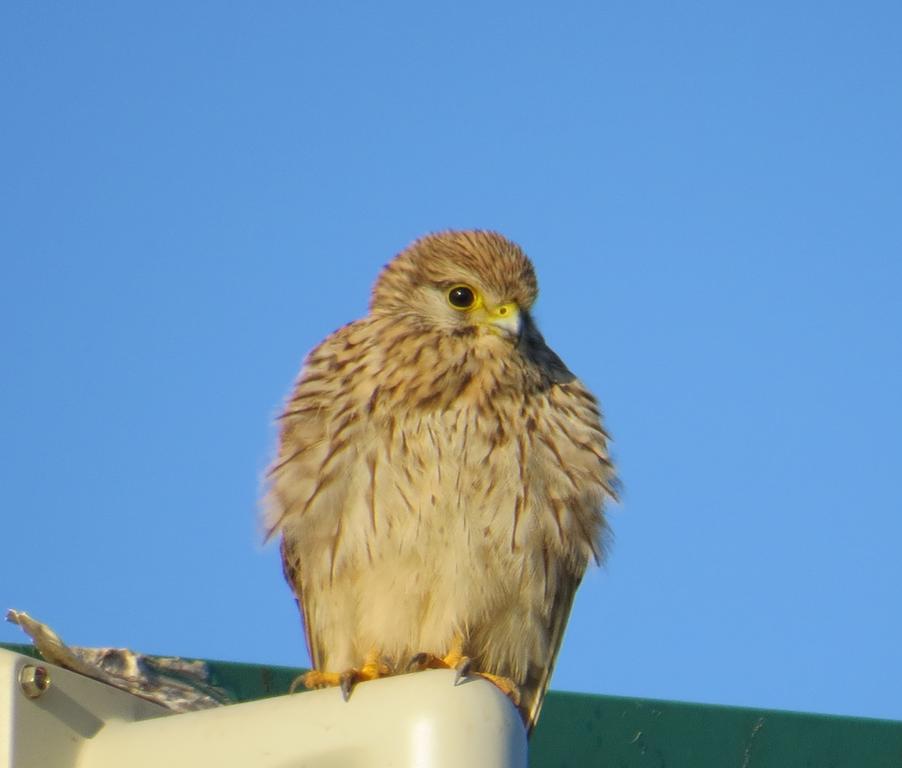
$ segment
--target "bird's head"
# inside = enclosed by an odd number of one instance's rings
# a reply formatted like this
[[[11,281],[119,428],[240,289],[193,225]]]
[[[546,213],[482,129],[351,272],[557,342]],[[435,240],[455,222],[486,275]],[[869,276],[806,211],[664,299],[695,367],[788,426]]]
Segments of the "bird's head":
[[[537,282],[532,264],[518,246],[500,235],[485,231],[450,231],[427,236],[415,242],[385,267],[374,288],[370,310],[375,315],[402,317],[412,319],[422,326],[457,334],[485,333],[519,339],[527,319],[527,314],[537,295]]]
[[[510,353],[520,356],[536,366],[547,383],[567,383],[575,378],[557,355],[548,347],[530,316],[530,310],[537,297],[538,289],[535,272],[531,262],[516,244],[494,232],[474,230],[470,231],[450,231],[429,235],[415,242],[392,260],[381,273],[373,290],[370,309],[373,316],[412,325],[418,329],[460,338],[462,342],[471,337],[481,338],[480,346],[491,354],[505,352],[496,340],[503,339]],[[462,343],[455,346],[465,353],[471,344]]]

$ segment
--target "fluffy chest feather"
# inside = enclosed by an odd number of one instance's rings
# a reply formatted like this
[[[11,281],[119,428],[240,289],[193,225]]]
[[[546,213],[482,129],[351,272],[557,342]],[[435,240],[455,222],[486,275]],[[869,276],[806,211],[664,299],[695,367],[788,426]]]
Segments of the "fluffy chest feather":
[[[324,640],[329,666],[353,663],[375,643],[392,659],[424,650],[443,653],[453,634],[491,623],[514,628],[534,616],[548,616],[561,569],[578,576],[596,550],[602,523],[600,508],[605,485],[604,439],[593,400],[578,383],[551,386],[515,357],[502,340],[440,339],[410,360],[394,351],[362,345],[352,367],[335,368],[329,343],[312,356],[287,413],[279,461],[273,470],[276,522],[283,530],[288,560],[307,594],[305,619]],[[330,344],[353,349],[358,328],[353,325]],[[425,361],[431,376],[411,376],[411,366],[422,372]],[[467,343],[462,355],[447,346]],[[527,663],[505,661],[516,669]]]

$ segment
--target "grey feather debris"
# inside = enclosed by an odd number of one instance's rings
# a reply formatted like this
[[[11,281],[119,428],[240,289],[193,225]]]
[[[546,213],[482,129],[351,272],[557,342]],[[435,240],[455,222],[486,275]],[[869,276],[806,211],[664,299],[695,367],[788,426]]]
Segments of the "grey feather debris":
[[[205,662],[174,657],[152,656],[124,649],[106,648],[87,648],[67,646],[52,629],[21,611],[8,610],[6,619],[22,628],[31,638],[35,647],[48,662],[151,701],[178,713],[212,708],[234,702],[233,698],[225,691],[211,684],[209,668]]]

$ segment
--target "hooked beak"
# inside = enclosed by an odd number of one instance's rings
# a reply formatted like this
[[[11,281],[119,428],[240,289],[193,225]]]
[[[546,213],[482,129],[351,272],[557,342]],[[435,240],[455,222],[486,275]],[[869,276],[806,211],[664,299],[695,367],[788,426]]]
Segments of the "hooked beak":
[[[520,335],[522,327],[522,319],[523,315],[515,302],[509,302],[487,310],[490,326],[503,334],[511,337],[517,339]]]

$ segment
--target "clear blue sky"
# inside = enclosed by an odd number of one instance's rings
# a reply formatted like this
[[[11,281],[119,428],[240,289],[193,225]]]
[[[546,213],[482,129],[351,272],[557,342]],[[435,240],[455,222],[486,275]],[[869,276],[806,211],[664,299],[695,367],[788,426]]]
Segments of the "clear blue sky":
[[[298,620],[273,547],[261,547],[255,515],[260,478],[273,449],[273,420],[306,352],[328,332],[365,312],[369,288],[382,264],[419,234],[450,227],[494,227],[521,243],[536,261],[542,287],[537,317],[550,344],[602,399],[626,491],[611,517],[616,537],[607,566],[589,574],[577,600],[553,685],[559,689],[902,718],[902,300],[902,6],[897,2],[687,3],[319,3],[4,3],[0,12],[0,335],[0,503],[3,513],[0,606],[28,610],[78,645],[120,645],[151,652],[292,665],[307,663]],[[4,623],[0,642],[24,637]]]

